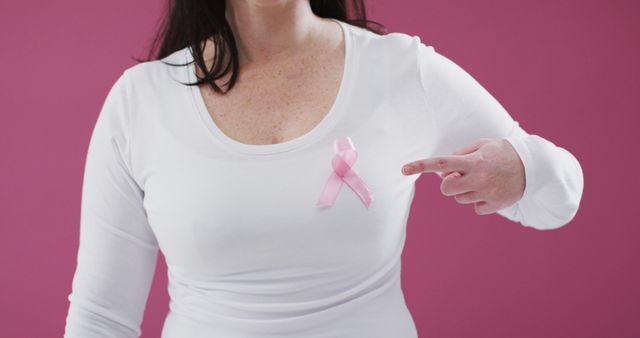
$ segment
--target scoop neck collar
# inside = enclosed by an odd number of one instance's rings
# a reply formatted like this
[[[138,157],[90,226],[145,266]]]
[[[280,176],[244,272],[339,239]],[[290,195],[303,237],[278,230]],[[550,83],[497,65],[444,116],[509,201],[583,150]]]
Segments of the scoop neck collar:
[[[230,137],[221,130],[210,115],[198,86],[187,86],[193,109],[210,134],[227,149],[237,154],[252,155],[275,155],[294,150],[318,140],[329,133],[346,110],[345,104],[349,95],[353,74],[354,50],[353,35],[348,24],[337,19],[329,18],[340,25],[343,35],[345,49],[343,70],[338,92],[331,107],[322,120],[306,133],[290,140],[273,144],[249,144],[238,141]],[[191,46],[185,48],[185,58],[188,64],[185,68],[189,83],[197,81]]]

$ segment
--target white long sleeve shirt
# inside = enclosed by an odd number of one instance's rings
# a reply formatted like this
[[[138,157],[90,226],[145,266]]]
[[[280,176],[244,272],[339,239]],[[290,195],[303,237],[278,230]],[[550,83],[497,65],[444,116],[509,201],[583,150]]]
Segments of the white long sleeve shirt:
[[[255,145],[241,143],[225,135],[208,114],[198,88],[181,84],[195,81],[194,65],[171,66],[162,62],[181,63],[193,60],[188,47],[159,60],[138,64],[125,70],[108,93],[90,139],[83,181],[79,249],[64,337],[138,337],[159,249],[166,259],[169,281],[170,307],[162,331],[162,338],[319,337],[416,338],[417,332],[400,287],[401,255],[405,241],[405,231],[417,175],[403,176],[401,166],[411,161],[449,153],[479,138],[506,138],[513,145],[525,166],[526,188],[521,200],[497,213],[512,221],[541,230],[557,228],[569,222],[577,212],[583,189],[583,176],[579,162],[566,150],[537,135],[528,134],[487,91],[464,70],[416,37],[397,32],[381,36],[340,21],[346,41],[346,63],[337,99],[325,118],[305,135],[279,144]],[[350,187],[344,184],[332,206],[318,209],[316,203],[332,170],[333,141],[340,136],[349,136],[359,156],[352,168],[371,190],[374,199],[368,209]]]

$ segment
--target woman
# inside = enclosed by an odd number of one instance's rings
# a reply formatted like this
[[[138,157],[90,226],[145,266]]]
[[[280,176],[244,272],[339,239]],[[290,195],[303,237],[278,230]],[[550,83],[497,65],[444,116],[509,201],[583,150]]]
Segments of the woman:
[[[385,337],[408,338],[418,336],[400,287],[400,260],[405,238],[405,228],[416,180],[422,172],[436,172],[443,177],[441,192],[463,204],[472,204],[478,214],[497,213],[513,221],[541,230],[557,228],[569,222],[577,211],[583,188],[582,169],[573,155],[544,138],[526,133],[495,99],[465,71],[416,37],[401,33],[380,34],[354,23],[367,20],[346,20],[345,1],[253,0],[206,1],[178,0],[171,7],[159,57],[126,69],[109,92],[91,136],[83,181],[80,244],[64,337],[138,337],[159,249],[168,264],[170,307],[161,337]],[[401,170],[408,163],[415,169]]]

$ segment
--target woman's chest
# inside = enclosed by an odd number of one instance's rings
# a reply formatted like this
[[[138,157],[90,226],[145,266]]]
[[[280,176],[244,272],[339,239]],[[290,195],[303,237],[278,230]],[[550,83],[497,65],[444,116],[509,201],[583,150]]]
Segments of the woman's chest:
[[[333,141],[339,136],[324,138],[305,149],[299,149],[289,155],[256,159],[227,157],[222,153],[217,156],[206,156],[177,142],[167,142],[145,181],[144,206],[163,253],[170,264],[215,274],[224,274],[260,268],[276,269],[298,265],[332,266],[347,269],[376,265],[393,255],[403,241],[407,214],[413,195],[415,176],[403,176],[400,169],[407,155],[397,142],[389,142],[392,132],[383,126],[376,130],[356,129],[349,135],[358,158],[344,159],[333,148]],[[335,164],[342,161],[348,162],[350,181],[339,175]],[[317,205],[324,193],[334,202],[325,208]],[[365,202],[365,196],[372,198],[368,208]]]
[[[234,148],[212,136],[194,115],[186,115],[178,109],[159,114],[140,130],[134,154],[135,174],[145,192],[144,205],[151,226],[169,264],[182,266],[195,271],[206,271],[215,275],[245,271],[255,268],[275,269],[297,265],[332,266],[346,269],[376,266],[396,253],[403,243],[407,216],[418,175],[404,176],[401,171],[402,165],[427,155],[430,150],[419,130],[421,121],[416,120],[418,105],[409,103],[414,93],[398,91],[398,95],[378,97],[354,95],[355,100],[342,107],[344,114],[335,124],[327,125],[306,142],[278,154],[237,154]],[[356,156],[346,160],[335,151],[335,140],[347,136],[352,142]],[[347,162],[349,181],[336,176],[341,161]],[[319,207],[318,203],[327,190],[333,203],[327,207]],[[372,203],[367,207],[362,188],[357,185],[365,185]]]

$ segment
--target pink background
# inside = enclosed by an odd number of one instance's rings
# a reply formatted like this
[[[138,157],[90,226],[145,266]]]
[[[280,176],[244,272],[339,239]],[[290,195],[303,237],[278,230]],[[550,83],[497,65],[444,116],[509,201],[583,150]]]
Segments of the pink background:
[[[640,24],[637,0],[567,0],[561,1],[465,0],[368,1],[370,18],[384,23],[390,30],[420,35],[423,41],[458,63],[483,84],[530,133],[538,134],[571,151],[581,162],[586,182],[581,208],[573,221],[558,231],[535,231],[495,215],[477,216],[470,205],[461,205],[439,193],[439,178],[434,174],[420,177],[408,227],[408,240],[403,256],[403,288],[421,337],[524,337],[539,338],[640,337],[640,282],[638,205],[639,175],[630,169],[638,168],[638,150],[631,147],[633,130],[639,125],[638,110],[640,82]],[[0,165],[0,263],[2,267],[0,306],[3,337],[62,337],[78,243],[80,194],[84,159],[91,129],[108,90],[122,70],[136,63],[130,56],[144,57],[164,1],[53,1],[0,3],[0,150],[3,156]],[[142,329],[144,337],[158,337],[168,305],[164,259],[161,254]]]

